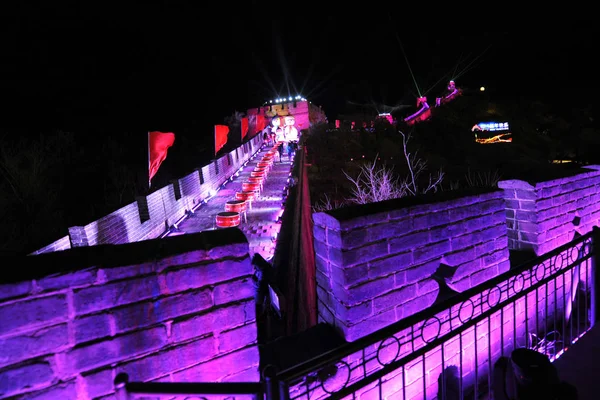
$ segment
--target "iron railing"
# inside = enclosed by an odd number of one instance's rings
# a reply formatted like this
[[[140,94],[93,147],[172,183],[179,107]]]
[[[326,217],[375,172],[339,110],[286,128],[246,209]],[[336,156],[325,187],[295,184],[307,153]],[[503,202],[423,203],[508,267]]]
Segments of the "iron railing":
[[[353,342],[277,374],[280,387],[280,400],[303,399],[381,398],[414,399],[445,398],[453,390],[455,398],[491,398],[493,363],[502,356],[508,356],[515,348],[526,347],[536,349],[555,359],[592,326],[595,320],[595,290],[592,257],[592,236],[599,237],[595,228],[594,232],[578,238],[535,260],[494,278],[436,305]]]
[[[478,399],[492,397],[493,370],[495,362],[515,349],[525,347],[544,353],[552,360],[556,359],[593,326],[596,319],[596,275],[594,261],[597,257],[600,229],[591,232],[547,254],[378,331],[281,372],[265,371],[263,383],[186,384],[126,382],[122,376],[115,386],[121,400],[130,399],[129,395],[209,395],[238,396],[278,400],[355,399],[420,399],[441,398]]]
[[[176,396],[222,396],[229,399],[259,400],[264,398],[265,394],[263,389],[264,385],[259,382],[204,383],[191,383],[133,382],[129,382],[129,376],[124,373],[119,373],[115,379],[115,394],[117,400],[130,400],[142,398],[159,398],[172,399]],[[275,397],[268,392],[266,398]]]

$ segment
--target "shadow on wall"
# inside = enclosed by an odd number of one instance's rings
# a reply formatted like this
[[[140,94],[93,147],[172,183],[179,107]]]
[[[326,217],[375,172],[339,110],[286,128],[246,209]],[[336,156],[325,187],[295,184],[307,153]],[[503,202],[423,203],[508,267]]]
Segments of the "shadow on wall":
[[[460,400],[460,388],[459,371],[457,367],[453,365],[450,366],[446,367],[444,371],[439,375],[438,380],[438,398],[446,400]]]
[[[130,243],[130,240],[127,227],[122,217],[112,214],[99,220],[97,224],[97,245],[106,244],[121,244]]]

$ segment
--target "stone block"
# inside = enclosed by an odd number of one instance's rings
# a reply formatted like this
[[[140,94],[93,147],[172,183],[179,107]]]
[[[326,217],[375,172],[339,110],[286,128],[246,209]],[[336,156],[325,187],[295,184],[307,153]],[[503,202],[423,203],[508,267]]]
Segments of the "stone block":
[[[68,312],[66,295],[62,294],[48,296],[30,299],[26,299],[13,303],[6,304],[0,306],[0,335],[8,333],[12,333],[26,328],[45,325],[53,322],[66,321]]]

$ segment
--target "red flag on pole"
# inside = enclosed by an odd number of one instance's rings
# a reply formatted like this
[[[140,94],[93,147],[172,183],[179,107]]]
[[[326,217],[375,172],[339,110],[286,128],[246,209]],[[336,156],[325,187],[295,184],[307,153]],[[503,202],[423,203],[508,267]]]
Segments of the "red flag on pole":
[[[249,122],[248,117],[243,117],[241,120],[241,135],[242,141],[248,132],[249,128]]]
[[[229,126],[225,125],[215,125],[215,155],[217,154],[222,147],[226,144],[228,140]]]
[[[149,186],[151,185],[151,181],[157,172],[162,163],[166,158],[168,149],[174,144],[175,138],[174,133],[170,132],[165,133],[157,131],[148,132],[148,148],[149,170]]]

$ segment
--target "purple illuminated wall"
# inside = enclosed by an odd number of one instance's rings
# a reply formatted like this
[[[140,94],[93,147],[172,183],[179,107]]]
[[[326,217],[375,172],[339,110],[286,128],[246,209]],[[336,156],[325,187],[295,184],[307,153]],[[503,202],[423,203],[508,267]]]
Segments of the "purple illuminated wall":
[[[313,215],[317,274],[318,311],[320,320],[335,325],[347,340],[353,341],[432,305],[438,296],[439,286],[431,277],[441,264],[449,266],[453,274],[448,280],[453,290],[462,291],[509,270],[509,257],[503,191],[496,191],[455,198],[462,194],[450,192],[445,196],[456,196],[443,201],[440,195],[432,196],[424,201],[436,201],[425,204],[413,204],[416,200],[412,198],[399,199],[366,206],[357,206]]]
[[[440,379],[443,369],[454,369],[455,376],[462,375],[463,391],[467,393],[474,389],[476,377],[480,392],[486,391],[490,380],[490,368],[502,356],[508,356],[515,348],[532,347],[528,333],[542,337],[558,328],[560,339],[569,344],[590,326],[584,322],[587,313],[571,318],[567,325],[560,325],[570,302],[575,275],[582,286],[587,286],[587,295],[592,277],[591,259],[586,259],[577,267],[569,269],[567,260],[573,262],[572,254],[588,255],[591,247],[589,242],[565,250],[553,258],[500,282],[496,287],[484,289],[463,302],[441,311],[426,320],[414,323],[397,332],[389,332],[390,336],[350,355],[337,362],[338,370],[325,385],[329,392],[334,392],[343,387],[348,387],[381,370],[392,362],[408,358],[417,350],[421,349],[436,339],[448,335],[449,339],[425,352],[424,356],[416,356],[401,367],[376,379],[371,383],[353,393],[353,398],[370,399],[391,398],[405,400],[439,398]],[[308,389],[311,399],[321,399],[329,396],[318,383],[308,386],[304,380],[289,388],[292,397],[303,398]],[[557,354],[550,340],[547,347],[539,346],[535,349],[551,357]],[[489,315],[461,333],[457,331],[466,323],[484,314]],[[543,285],[536,284],[542,279],[560,271],[564,272]],[[500,303],[507,303],[492,314],[488,311]],[[364,359],[371,360],[365,364],[361,364]],[[540,287],[530,289],[533,284]],[[558,258],[566,261],[557,263]]]
[[[121,245],[93,246],[15,259],[2,259],[2,264],[21,276],[14,283],[0,284],[0,397],[26,394],[42,398],[87,399],[103,397],[112,393],[115,374],[126,371],[134,381],[259,381],[254,293],[248,243],[243,233],[236,228]]]
[[[218,188],[248,160],[262,146],[262,138],[257,136],[238,148],[205,166],[162,188],[129,204],[98,220],[83,226],[69,227],[68,235],[32,253],[39,254],[63,250],[74,247],[91,246],[101,244],[121,244],[156,238],[166,231],[166,227],[170,226],[179,219],[189,210],[209,196],[209,192]]]
[[[509,180],[499,182],[499,187],[504,189],[506,202],[506,212],[509,240],[509,248],[514,249],[531,249],[539,256],[555,248],[570,241],[574,238],[575,233],[584,234],[590,231],[594,225],[599,225],[600,219],[600,166],[587,166],[581,173],[571,176],[538,183],[530,183],[519,180]]]

